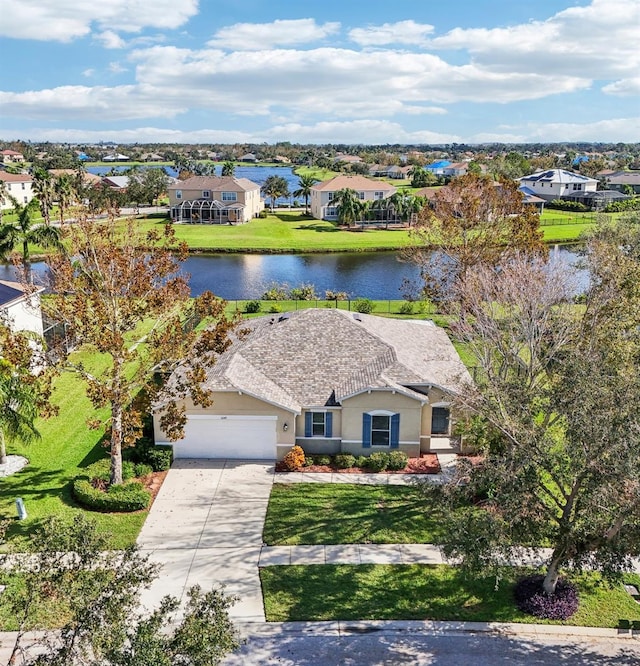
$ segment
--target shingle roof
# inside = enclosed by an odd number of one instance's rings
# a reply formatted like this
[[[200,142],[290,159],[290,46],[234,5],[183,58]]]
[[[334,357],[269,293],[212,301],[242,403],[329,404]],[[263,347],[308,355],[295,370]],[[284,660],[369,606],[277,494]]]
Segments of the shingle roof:
[[[425,396],[413,391],[411,385],[436,385],[453,392],[471,379],[445,332],[429,322],[390,319],[334,309],[306,309],[300,311],[251,319],[243,324],[250,332],[242,339],[236,339],[228,351],[221,355],[208,374],[205,386],[214,391],[240,390],[266,401],[297,412],[306,407],[322,406],[368,389],[387,388],[402,390],[424,401]]]
[[[310,189],[321,191],[336,191],[349,188],[358,191],[394,191],[397,189],[392,185],[383,181],[373,181],[361,175],[340,175],[328,180],[315,185]]]
[[[197,190],[228,191],[250,191],[260,189],[260,186],[249,179],[243,178],[208,176],[194,176],[183,181],[178,182],[169,186],[168,190],[175,190],[179,189],[188,190]]]
[[[0,180],[7,182],[30,182],[34,179],[30,176],[32,175],[22,173],[18,174],[15,174],[3,171],[0,171]]]

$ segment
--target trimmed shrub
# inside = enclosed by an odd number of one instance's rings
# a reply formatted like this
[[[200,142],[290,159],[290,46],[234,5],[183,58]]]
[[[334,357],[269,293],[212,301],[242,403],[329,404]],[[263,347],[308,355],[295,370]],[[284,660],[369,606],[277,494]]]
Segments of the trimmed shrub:
[[[619,201],[609,203],[604,209],[605,213],[619,212],[640,210],[640,197],[634,197],[636,198]]]
[[[261,309],[261,304],[259,300],[252,300],[245,303],[245,313],[250,314],[259,313]]]
[[[170,468],[172,460],[172,449],[169,447],[157,447],[155,446],[146,452],[142,461],[143,462],[151,466],[154,472],[165,471]]]
[[[138,478],[147,476],[153,472],[152,466],[144,463],[138,463],[134,465],[135,477]]]
[[[540,575],[532,575],[519,580],[514,589],[514,597],[516,605],[521,611],[538,618],[557,620],[565,620],[572,616],[577,610],[579,602],[577,590],[575,586],[564,579],[559,578],[554,595],[549,595],[544,592],[543,586],[544,576]]]
[[[354,466],[358,467],[359,468],[366,468],[368,461],[369,460],[367,456],[361,455],[356,457]]]
[[[311,456],[305,456],[304,466],[307,467],[313,466],[315,463],[314,458]]]
[[[305,455],[304,451],[301,447],[296,445],[285,455],[283,460],[283,464],[288,471],[294,471],[304,466],[305,462]]]
[[[94,485],[99,484],[108,484],[110,479],[110,467],[111,463],[110,458],[103,458],[88,466],[83,472],[83,476],[87,476]],[[134,463],[130,461],[124,460],[122,464],[122,473],[124,482],[136,476]]]
[[[374,308],[374,304],[372,300],[367,298],[359,298],[353,303],[354,310],[360,313],[370,314]]]
[[[327,455],[321,455],[316,458],[316,464],[323,466],[327,466],[331,465],[332,461],[331,456]]]
[[[282,310],[281,306],[280,306],[277,304],[272,304],[269,308],[269,313],[280,313]]]
[[[407,454],[403,452],[398,450],[388,452],[388,469],[395,471],[403,470],[407,465],[409,459]]]
[[[335,465],[340,469],[345,469],[350,468],[355,466],[356,459],[354,455],[348,454],[337,454],[334,458]]]
[[[547,209],[553,209],[569,211],[574,212],[587,212],[590,210],[588,206],[579,202],[570,201],[563,199],[555,199],[546,203]]]
[[[374,472],[382,472],[386,470],[388,466],[389,462],[389,457],[388,453],[384,452],[375,452],[369,456],[367,462],[366,467]]]
[[[111,486],[105,491],[95,488],[86,477],[80,477],[75,480],[72,487],[74,497],[78,503],[88,509],[104,512],[131,512],[146,509],[151,501],[151,494],[140,482],[132,482],[120,485]]]
[[[408,315],[409,314],[413,314],[414,310],[414,305],[412,302],[406,301],[401,304],[399,308],[399,313]]]

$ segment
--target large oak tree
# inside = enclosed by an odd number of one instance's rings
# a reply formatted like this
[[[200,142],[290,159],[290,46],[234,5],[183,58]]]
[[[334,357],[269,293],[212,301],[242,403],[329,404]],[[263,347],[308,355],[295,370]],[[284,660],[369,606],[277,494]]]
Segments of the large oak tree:
[[[122,484],[122,447],[134,443],[141,429],[141,410],[132,406],[136,397],[144,396],[151,402],[158,391],[157,374],[170,371],[179,361],[185,365],[182,382],[165,388],[167,404],[166,426],[177,438],[184,423],[184,414],[174,402],[188,393],[196,404],[207,406],[212,400],[200,387],[206,367],[215,361],[215,354],[224,350],[229,343],[227,334],[235,323],[224,315],[224,302],[208,292],[193,300],[189,298],[188,278],[181,271],[181,262],[186,256],[186,246],[177,244],[171,225],[143,234],[132,219],[122,223],[109,219],[101,222],[84,220],[68,228],[64,252],[51,256],[48,260],[52,295],[43,301],[43,307],[52,319],[65,322],[72,340],[104,355],[105,369],[99,373],[67,357],[65,364],[80,374],[87,384],[87,393],[96,408],[109,407],[109,415],[106,424],[94,420],[95,427],[106,426],[110,434],[111,484]],[[195,318],[209,320],[210,327],[201,333],[184,326]]]

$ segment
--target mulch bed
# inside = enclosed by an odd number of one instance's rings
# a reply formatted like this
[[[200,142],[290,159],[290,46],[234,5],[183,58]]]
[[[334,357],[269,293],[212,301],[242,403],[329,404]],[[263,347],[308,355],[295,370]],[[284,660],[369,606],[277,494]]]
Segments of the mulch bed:
[[[424,454],[419,458],[410,458],[405,469],[396,471],[387,470],[380,473],[387,474],[438,474],[441,470],[436,454]],[[349,474],[368,474],[372,471],[365,468],[354,467],[341,469],[333,465],[310,465],[312,466],[298,468],[296,471],[306,473],[330,473],[335,472]],[[276,472],[287,472],[291,470],[285,468],[281,461],[276,464]]]
[[[151,492],[152,497],[148,508],[150,508],[154,501],[169,471],[154,472],[146,476],[143,481],[145,488]]]

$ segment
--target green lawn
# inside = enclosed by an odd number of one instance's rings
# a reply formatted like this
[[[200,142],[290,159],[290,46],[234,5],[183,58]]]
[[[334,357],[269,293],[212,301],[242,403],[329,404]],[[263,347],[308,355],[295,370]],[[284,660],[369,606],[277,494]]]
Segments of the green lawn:
[[[324,565],[275,566],[260,570],[267,622],[289,621],[436,620],[518,622],[604,627],[617,627],[620,620],[640,620],[640,606],[619,585],[612,589],[600,584],[596,575],[578,575],[572,578],[579,588],[580,605],[576,615],[564,622],[538,620],[517,610],[512,600],[512,586],[519,575],[515,569],[505,569],[499,587],[495,589],[495,578],[470,577],[457,568],[443,565]],[[640,585],[640,575],[626,577],[628,582]]]
[[[43,439],[30,445],[12,444],[8,447],[9,454],[19,454],[29,458],[29,464],[17,474],[0,479],[0,519],[12,519],[7,537],[15,548],[28,549],[28,537],[41,521],[53,515],[71,519],[74,514],[83,510],[75,504],[71,494],[71,482],[81,469],[106,454],[101,442],[103,430],[90,430],[86,423],[88,418],[106,419],[107,410],[95,411],[85,393],[85,384],[76,373],[65,372],[55,379],[52,402],[59,407],[59,414],[47,420],[40,419],[37,424]],[[148,512],[112,514],[90,512],[90,516],[97,522],[100,530],[112,534],[112,547],[119,548],[134,543]],[[94,373],[104,369],[106,360],[97,354],[76,352],[74,361],[82,360]],[[25,521],[16,520],[15,500],[18,496],[24,499],[28,515]]]
[[[419,488],[403,486],[362,486],[350,484],[275,484],[270,497],[263,535],[264,542],[270,545],[300,545],[366,543],[432,543],[440,528],[440,516],[437,510],[426,505],[424,496]]]
[[[201,225],[179,224],[174,227],[179,240],[186,241],[191,249],[212,252],[249,252],[253,251],[272,252],[315,252],[350,251],[395,250],[408,246],[410,242],[407,230],[359,229],[347,230],[339,229],[330,222],[317,220],[300,213],[288,211],[280,212],[276,211],[275,215],[268,215],[265,219],[257,218],[245,224],[235,226],[225,225]],[[166,220],[141,220],[143,228],[149,228],[166,223]]]

